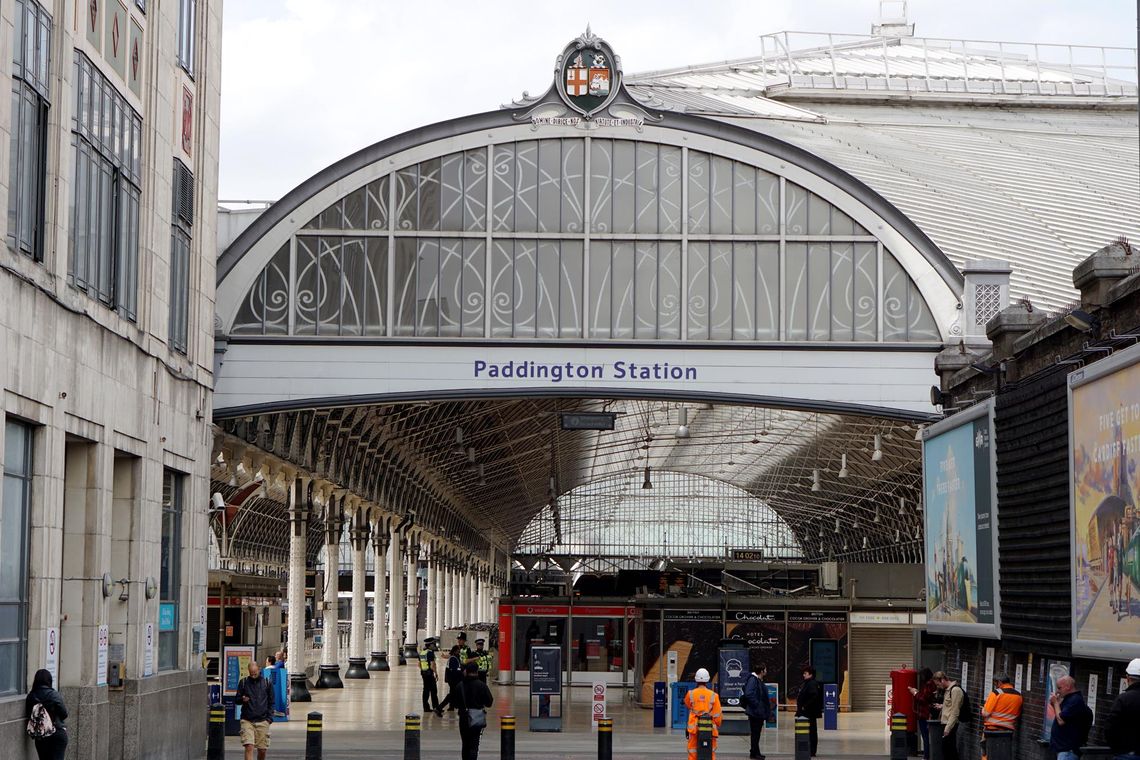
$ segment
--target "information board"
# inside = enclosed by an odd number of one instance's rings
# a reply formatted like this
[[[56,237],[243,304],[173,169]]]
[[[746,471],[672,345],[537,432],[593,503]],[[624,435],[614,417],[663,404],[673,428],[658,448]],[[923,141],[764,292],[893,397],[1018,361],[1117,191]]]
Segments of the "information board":
[[[224,647],[223,656],[224,667],[223,696],[232,696],[236,695],[238,685],[241,679],[246,676],[249,663],[255,658],[255,651],[253,646],[240,645]]]
[[[46,631],[45,654],[44,663],[46,668],[52,675],[53,683],[59,685],[58,670],[59,644],[59,629],[55,627],[48,627]]]
[[[536,646],[531,648],[530,673],[530,695],[561,695],[562,647]]]
[[[108,676],[109,644],[109,627],[106,625],[99,625],[97,631],[97,649],[96,686],[103,686],[107,685]]]
[[[839,684],[839,645],[836,639],[811,639],[809,643],[810,662],[816,670],[816,679],[823,684]]]
[[[177,629],[177,605],[172,602],[164,602],[159,604],[159,631],[164,632],[173,631]]]
[[[151,677],[154,673],[155,632],[153,623],[147,622],[144,627],[144,648],[143,671],[143,677]]]
[[[741,704],[744,684],[749,674],[749,649],[745,646],[722,645],[718,652],[718,668],[717,691],[723,706],[733,708],[742,708]]]

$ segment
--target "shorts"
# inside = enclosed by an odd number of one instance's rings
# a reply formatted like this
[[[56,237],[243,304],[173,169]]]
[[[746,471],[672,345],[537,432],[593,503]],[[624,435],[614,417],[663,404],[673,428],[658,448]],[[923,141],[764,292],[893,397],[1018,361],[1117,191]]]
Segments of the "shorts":
[[[246,720],[241,720],[240,725],[241,729],[240,736],[242,746],[250,745],[254,745],[256,749],[268,749],[270,742],[269,732],[270,722],[266,721],[251,722]]]

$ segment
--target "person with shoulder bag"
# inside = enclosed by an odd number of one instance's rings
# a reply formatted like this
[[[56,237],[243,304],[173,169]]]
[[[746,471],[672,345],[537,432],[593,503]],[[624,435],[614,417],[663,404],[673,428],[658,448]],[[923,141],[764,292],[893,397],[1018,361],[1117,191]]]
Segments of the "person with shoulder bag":
[[[68,712],[59,693],[52,688],[53,682],[52,674],[47,669],[39,669],[34,676],[32,686],[26,698],[25,707],[28,736],[33,739],[39,760],[63,760],[68,742],[68,735],[64,721],[68,716]]]
[[[487,724],[487,708],[493,704],[493,698],[487,684],[479,680],[479,669],[477,663],[471,662],[465,666],[463,680],[457,687],[451,696],[459,714],[459,729],[461,737],[461,760],[477,760],[478,756],[480,737]]]

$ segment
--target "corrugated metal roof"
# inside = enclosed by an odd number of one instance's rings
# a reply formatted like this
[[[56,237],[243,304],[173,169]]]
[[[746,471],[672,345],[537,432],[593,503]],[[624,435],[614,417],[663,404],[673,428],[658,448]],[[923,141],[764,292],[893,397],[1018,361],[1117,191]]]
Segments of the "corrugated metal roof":
[[[1023,59],[1016,65],[992,52],[937,49],[927,42],[905,39],[884,45],[881,40],[823,55],[817,51],[789,56],[797,76],[814,76],[835,63],[838,75],[874,77],[889,68],[890,77],[921,77],[913,65],[917,49],[926,68],[939,59],[951,69],[930,69],[951,77],[958,66],[957,86],[964,87],[963,64],[971,76],[970,103],[936,102],[930,95],[898,101],[840,101],[834,94],[845,86],[796,93],[796,112],[789,113],[772,86],[777,68],[771,62],[741,61],[629,77],[632,87],[677,109],[722,118],[797,145],[853,174],[885,197],[922,228],[960,269],[970,259],[993,258],[1009,261],[1013,267],[1013,296],[1028,296],[1036,305],[1057,311],[1075,298],[1070,272],[1077,263],[1117,236],[1140,237],[1140,146],[1136,113],[1122,107],[1125,102],[1135,103],[1135,84],[1124,83],[1131,97],[1104,97],[1093,91],[1120,86],[1120,80],[1089,75],[1074,64],[1070,70]],[[1009,82],[1017,76],[1034,83],[1022,95],[1012,94]],[[993,96],[977,89],[975,77],[989,77],[998,87]],[[1058,85],[1058,107],[1043,107],[1051,83]],[[785,80],[785,93],[798,86]]]

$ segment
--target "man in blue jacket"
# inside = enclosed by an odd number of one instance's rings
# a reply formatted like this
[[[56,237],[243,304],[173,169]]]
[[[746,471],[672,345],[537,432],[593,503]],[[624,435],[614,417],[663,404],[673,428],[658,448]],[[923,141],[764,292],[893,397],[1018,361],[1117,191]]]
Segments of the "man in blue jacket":
[[[766,675],[766,666],[762,663],[754,663],[750,674],[744,683],[742,696],[745,712],[748,716],[750,727],[750,745],[749,758],[756,760],[764,760],[765,756],[760,752],[759,745],[761,734],[765,724],[772,713],[767,690],[764,680]]]
[[[1050,747],[1057,760],[1078,760],[1081,749],[1087,742],[1093,718],[1091,710],[1087,705],[1072,676],[1066,675],[1057,680],[1055,693],[1050,696],[1049,703],[1055,715],[1055,719],[1050,736]]]

